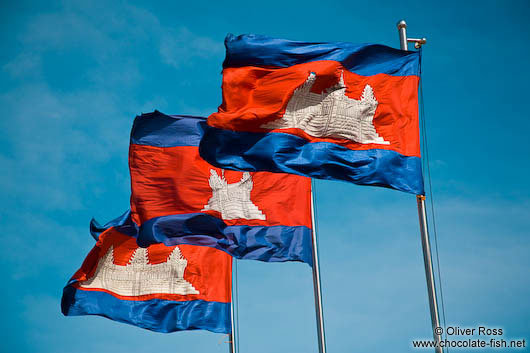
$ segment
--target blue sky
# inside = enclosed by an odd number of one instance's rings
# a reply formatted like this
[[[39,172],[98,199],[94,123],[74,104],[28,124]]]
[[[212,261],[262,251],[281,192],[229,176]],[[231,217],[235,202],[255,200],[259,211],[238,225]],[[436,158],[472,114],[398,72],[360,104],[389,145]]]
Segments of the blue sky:
[[[2,312],[0,350],[12,352],[227,352],[224,336],[207,332],[153,333],[98,317],[62,317],[59,306],[63,285],[79,266],[94,243],[87,230],[91,216],[104,222],[128,209],[129,181],[127,162],[128,136],[134,115],[156,109],[169,114],[209,115],[221,102],[221,64],[224,57],[223,39],[227,33],[256,33],[298,40],[368,42],[399,46],[395,22],[404,17],[409,25],[409,35],[429,38],[424,50],[424,91],[441,268],[447,324],[463,327],[487,326],[504,328],[504,339],[530,338],[530,216],[529,158],[528,67],[530,32],[528,1],[436,2],[416,1],[324,2],[320,1],[218,2],[179,2],[101,1],[41,2],[21,1],[1,3],[0,37],[4,49],[0,53],[0,105],[4,111],[0,120],[0,220],[3,254],[0,258]],[[414,196],[399,192],[317,180],[316,189],[325,321],[330,352],[408,352],[413,338],[430,338],[430,320]],[[241,352],[316,352],[316,342],[311,273],[307,264],[278,264],[238,261],[240,338]]]

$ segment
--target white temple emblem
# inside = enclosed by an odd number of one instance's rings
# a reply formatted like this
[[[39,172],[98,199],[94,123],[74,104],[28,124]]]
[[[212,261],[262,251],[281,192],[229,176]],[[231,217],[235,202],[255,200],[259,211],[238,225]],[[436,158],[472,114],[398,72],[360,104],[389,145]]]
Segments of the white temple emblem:
[[[124,266],[114,264],[113,246],[111,246],[103,257],[100,258],[94,276],[87,280],[80,283],[80,287],[85,288],[96,288],[108,290],[119,295],[128,296],[135,296],[160,293],[185,295],[190,294],[199,294],[199,291],[183,278],[184,272],[187,265],[187,261],[182,255],[177,245],[164,263],[156,264],[152,264],[148,263],[148,253],[146,248],[137,248],[134,252],[128,264]]]
[[[327,137],[347,139],[362,144],[374,143],[379,144],[390,144],[376,132],[373,120],[378,103],[375,97],[373,89],[370,85],[366,85],[359,101],[345,96],[346,88],[342,72],[339,83],[318,94],[310,91],[316,80],[316,74],[311,72],[306,82],[295,90],[287,105],[285,113],[281,118],[262,125],[261,128],[272,129],[299,128],[308,134],[315,137]]]
[[[212,196],[201,211],[212,210],[220,212],[222,219],[228,220],[235,219],[257,219],[264,220],[267,218],[250,199],[250,194],[253,187],[253,183],[252,178],[249,172],[244,172],[240,181],[232,184],[228,184],[224,176],[223,170],[221,178],[214,169],[210,169],[210,173],[209,184],[212,189]]]

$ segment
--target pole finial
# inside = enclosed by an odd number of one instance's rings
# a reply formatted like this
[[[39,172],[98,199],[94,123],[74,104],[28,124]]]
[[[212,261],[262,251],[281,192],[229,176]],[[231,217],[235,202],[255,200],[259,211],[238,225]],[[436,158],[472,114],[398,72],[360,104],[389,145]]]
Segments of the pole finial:
[[[402,19],[397,23],[397,27],[400,39],[400,49],[403,50],[407,51],[408,50],[407,33],[407,26],[406,21]]]

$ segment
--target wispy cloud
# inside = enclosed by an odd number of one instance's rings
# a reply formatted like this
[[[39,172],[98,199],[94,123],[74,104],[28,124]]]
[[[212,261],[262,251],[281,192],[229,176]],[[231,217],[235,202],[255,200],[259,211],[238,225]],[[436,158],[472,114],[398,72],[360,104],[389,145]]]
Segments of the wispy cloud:
[[[57,11],[38,14],[27,19],[26,24],[17,35],[22,45],[8,62],[1,66],[4,74],[16,80],[0,92],[0,101],[6,114],[0,123],[7,147],[0,153],[0,157],[8,169],[0,177],[4,185],[9,185],[6,196],[28,206],[33,203],[45,209],[71,210],[85,207],[81,190],[95,188],[101,177],[90,172],[94,165],[104,166],[112,159],[119,159],[122,167],[126,162],[129,129],[135,114],[168,106],[167,99],[158,93],[144,93],[142,86],[145,77],[135,47],[156,46],[152,54],[158,54],[159,63],[175,67],[191,65],[195,57],[205,57],[222,52],[222,45],[206,37],[197,35],[182,27],[177,29],[166,27],[150,12],[123,2],[109,6],[105,2],[86,3],[80,1],[66,3]],[[77,75],[58,77],[62,69],[56,61]],[[196,108],[184,103],[193,112],[210,113],[202,107]],[[126,169],[119,173],[128,173]]]
[[[370,342],[380,338],[376,333],[392,328],[392,333],[385,337],[389,344],[396,341],[407,352],[409,343],[403,337],[430,338],[429,318],[422,253],[415,201],[413,196],[391,191],[318,181],[316,189],[318,211],[321,267],[326,309],[327,326],[330,340],[339,340],[339,333],[353,331]],[[479,198],[453,194],[442,194],[435,203],[438,246],[447,324],[473,327],[478,324],[502,325],[515,337],[520,334],[516,330],[519,324],[513,319],[530,310],[529,302],[510,299],[530,296],[530,280],[526,274],[530,271],[528,232],[530,221],[527,210],[530,206],[530,200],[523,197],[511,200],[491,194],[483,194]],[[436,274],[438,269],[433,228],[431,223],[431,238]],[[352,342],[352,346],[360,347],[360,342]],[[339,307],[332,303],[349,303]],[[240,284],[249,279],[241,277]],[[363,348],[369,349],[369,342]]]
[[[20,78],[28,75],[40,73],[41,67],[41,57],[32,53],[22,52],[10,61],[3,66],[3,71],[7,73],[14,78]]]
[[[159,335],[99,318],[83,318],[70,328],[60,313],[59,304],[62,286],[81,264],[83,259],[94,243],[88,232],[88,222],[92,216],[106,222],[128,208],[130,190],[127,164],[129,132],[135,115],[154,110],[185,106],[192,112],[208,113],[203,106],[195,107],[186,97],[167,90],[168,80],[158,80],[159,76],[170,70],[170,74],[195,66],[195,58],[208,58],[213,49],[219,55],[219,45],[182,27],[176,29],[165,26],[150,12],[122,2],[115,3],[74,1],[62,3],[56,10],[26,16],[13,35],[19,40],[15,50],[0,65],[0,103],[3,113],[0,123],[0,183],[2,187],[0,207],[0,241],[8,250],[0,260],[0,273],[7,284],[1,300],[11,303],[8,316],[24,327],[24,332],[0,325],[10,338],[1,346],[9,350],[24,350],[19,341],[24,334],[28,351],[64,350],[66,336],[78,337],[87,333],[102,334],[101,327],[111,327],[113,332],[128,332],[130,337],[143,335],[133,349],[126,341],[115,344],[114,351],[144,351],[152,348],[152,344],[143,345],[142,341],[162,340]],[[114,339],[109,336],[103,343],[95,343],[88,348],[71,343],[79,352],[105,350]],[[198,351],[204,351],[216,345],[219,337],[203,333],[200,337],[211,341],[197,346]],[[172,347],[167,336],[164,345]]]
[[[196,35],[185,28],[180,28],[179,30],[166,32],[162,37],[159,46],[160,55],[165,63],[177,67],[184,65],[195,57],[199,57],[203,58],[218,55],[223,52],[224,48],[222,44],[209,38]]]
[[[122,152],[122,160],[126,159],[128,129],[129,124],[119,108],[118,98],[106,92],[81,91],[74,93],[59,93],[42,84],[28,84],[0,96],[0,101],[10,118],[3,123],[3,132],[7,138],[11,153],[1,156],[8,167],[8,173],[0,176],[4,184],[10,186],[6,192],[19,199],[19,204],[27,200],[26,207],[35,201],[40,209],[75,209],[82,206],[79,191],[94,180],[87,180],[89,164],[105,164],[115,153]]]
[[[48,50],[69,50],[73,48],[85,51],[101,62],[109,59],[123,50],[139,44],[148,43],[158,47],[162,62],[175,67],[194,64],[190,60],[196,57],[203,58],[222,53],[224,48],[222,43],[213,40],[206,36],[196,34],[184,27],[165,26],[149,11],[124,3],[109,8],[105,2],[98,2],[87,4],[80,2],[69,3],[59,11],[51,13],[41,14],[28,21],[27,29],[20,37],[21,41],[31,48],[33,52],[42,52]]]

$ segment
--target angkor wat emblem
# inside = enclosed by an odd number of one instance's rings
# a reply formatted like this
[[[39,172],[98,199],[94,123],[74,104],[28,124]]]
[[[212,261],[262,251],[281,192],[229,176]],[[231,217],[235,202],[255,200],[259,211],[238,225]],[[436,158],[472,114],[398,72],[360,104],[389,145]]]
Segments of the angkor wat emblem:
[[[137,248],[134,252],[128,264],[124,266],[114,264],[114,251],[112,245],[103,257],[100,258],[94,275],[89,279],[80,283],[80,287],[85,288],[96,288],[108,290],[119,295],[128,296],[135,296],[151,294],[178,294],[182,295],[193,294],[199,294],[199,291],[183,278],[185,269],[187,265],[187,261],[182,255],[177,245],[164,263],[156,264],[150,264],[148,260],[148,250],[145,248]]]
[[[244,172],[240,181],[232,184],[228,184],[223,171],[221,177],[217,173],[214,169],[210,169],[210,173],[209,184],[212,189],[212,196],[201,211],[212,210],[220,212],[222,219],[228,220],[235,219],[257,219],[264,220],[267,218],[260,209],[251,201],[250,196],[253,185],[252,177],[249,172]]]
[[[366,85],[359,100],[353,99],[345,95],[346,89],[342,73],[338,83],[319,94],[310,91],[316,80],[317,75],[311,71],[305,83],[296,89],[288,103],[283,117],[262,125],[261,128],[275,129],[298,128],[315,137],[326,137],[346,139],[363,144],[373,143],[380,144],[391,144],[381,137],[376,131],[373,122],[374,115],[378,104],[373,89],[370,85]]]

